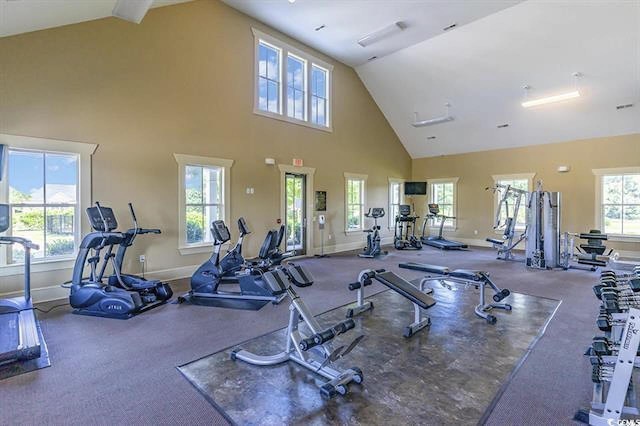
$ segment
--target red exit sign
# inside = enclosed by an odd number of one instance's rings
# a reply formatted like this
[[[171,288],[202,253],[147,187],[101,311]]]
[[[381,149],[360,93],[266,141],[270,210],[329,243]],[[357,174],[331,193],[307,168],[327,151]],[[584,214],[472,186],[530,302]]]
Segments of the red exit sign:
[[[294,157],[293,162],[293,166],[298,167],[302,167],[303,165],[303,159],[295,159]]]

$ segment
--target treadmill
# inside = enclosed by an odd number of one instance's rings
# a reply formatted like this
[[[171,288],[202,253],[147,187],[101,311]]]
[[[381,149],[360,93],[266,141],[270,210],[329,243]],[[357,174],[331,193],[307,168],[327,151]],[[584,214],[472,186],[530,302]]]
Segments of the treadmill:
[[[0,299],[0,365],[40,358],[42,344],[38,331],[38,325],[33,306],[30,293],[30,266],[31,250],[38,250],[39,246],[28,240],[20,237],[0,236],[0,244],[18,244],[23,246],[25,255],[24,266],[24,295],[19,297]],[[0,232],[4,232],[9,228],[10,220],[10,207],[6,204],[0,204]]]
[[[421,242],[427,245],[443,250],[456,250],[467,249],[467,245],[459,242],[448,240],[443,237],[443,230],[446,219],[455,219],[455,217],[447,216],[440,214],[439,205],[437,204],[428,204],[429,213],[423,222]],[[426,236],[425,234],[427,221],[431,218],[441,218],[438,236]]]

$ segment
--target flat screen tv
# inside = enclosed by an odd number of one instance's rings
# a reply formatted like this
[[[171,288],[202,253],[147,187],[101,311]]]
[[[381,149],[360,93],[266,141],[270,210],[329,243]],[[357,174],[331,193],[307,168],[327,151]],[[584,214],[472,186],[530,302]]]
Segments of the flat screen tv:
[[[427,182],[405,182],[404,187],[404,191],[405,195],[427,195]]]

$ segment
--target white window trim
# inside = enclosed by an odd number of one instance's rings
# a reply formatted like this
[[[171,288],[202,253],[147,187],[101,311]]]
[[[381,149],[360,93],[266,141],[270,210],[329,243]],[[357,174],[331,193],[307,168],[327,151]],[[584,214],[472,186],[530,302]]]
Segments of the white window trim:
[[[533,172],[527,173],[503,174],[496,175],[492,175],[493,182],[496,184],[501,180],[528,180],[528,191],[530,192],[534,191],[534,179],[537,173]],[[493,217],[495,220],[500,199],[499,195],[496,193],[494,193],[494,204]],[[517,226],[516,225],[515,230],[519,232],[524,231],[525,227]],[[521,202],[520,209],[526,208],[526,199]],[[505,229],[498,229],[494,231],[497,234],[503,234]]]
[[[400,198],[401,204],[404,203],[404,185],[407,179],[388,177],[388,203],[387,207],[388,223],[388,230],[390,231],[394,229],[395,225],[395,217],[392,217],[391,213],[392,211],[392,207],[391,200],[392,202],[391,185],[394,184],[401,184],[401,191]]]
[[[224,167],[223,179],[224,215],[224,221],[229,220],[230,216],[230,208],[231,186],[230,171],[233,164],[234,160],[211,157],[198,156],[174,153],[174,157],[178,165],[178,192],[179,196],[178,209],[178,227],[179,231],[178,238],[178,249],[181,255],[187,255],[201,253],[211,252],[213,243],[207,242],[192,244],[186,244],[183,240],[186,230],[185,220],[186,216],[186,192],[184,186],[185,167],[189,165],[191,166],[212,167]],[[204,231],[208,233],[208,226]]]
[[[91,204],[91,156],[99,145],[95,144],[15,135],[0,134],[0,144],[4,144],[11,148],[24,149],[56,153],[79,154],[79,171],[78,175],[79,183],[77,204],[79,213],[75,225],[80,241],[83,234],[89,231],[88,224],[82,218],[82,214]],[[73,268],[77,252],[68,258],[61,258],[46,260],[32,260],[31,272],[34,273]],[[24,265],[20,263],[0,266],[0,276],[7,276],[20,275],[24,273]],[[8,203],[8,182],[6,178],[0,182],[0,202]],[[3,252],[3,256],[7,254]]]
[[[333,132],[333,65],[321,60],[255,28],[251,28],[254,38],[254,71],[252,76],[254,89],[253,112],[254,114],[283,121],[294,124],[328,132]],[[280,113],[276,113],[260,110],[258,106],[259,102],[258,70],[259,48],[260,39],[280,49],[281,53],[280,76]],[[287,61],[288,53],[306,61],[305,92],[307,93],[305,105],[305,121],[288,116],[287,111],[286,93],[287,87],[286,77],[287,75]],[[323,126],[315,124],[310,121],[311,106],[311,95],[310,86],[312,65],[314,64],[327,71],[327,92],[328,98],[327,115],[327,126]]]
[[[458,204],[457,200],[458,194],[458,185],[459,177],[451,177],[449,178],[428,179],[427,182],[428,187],[427,194],[427,198],[430,204],[431,203],[435,202],[431,199],[432,195],[432,187],[434,184],[449,183],[453,183],[453,216],[457,217],[457,208]],[[443,229],[450,231],[456,231],[458,222],[457,219],[452,219],[453,226],[449,226],[445,225]],[[429,224],[428,228],[434,230],[439,229],[439,225],[433,225]]]
[[[367,193],[367,183],[368,175],[364,174],[360,174],[344,172],[344,177],[344,223],[344,231],[346,235],[357,233],[361,233],[364,228],[364,209],[366,205]],[[348,229],[348,202],[347,197],[348,193],[347,186],[349,180],[359,180],[363,181],[362,198],[362,208],[360,214],[361,215],[360,222],[360,227],[357,229]]]
[[[595,176],[595,201],[594,218],[595,228],[604,231],[601,206],[602,202],[602,176],[611,175],[640,174],[640,167],[623,167],[621,168],[608,168],[592,169],[592,172]],[[609,240],[619,242],[640,242],[640,236],[635,236],[616,234],[607,234]]]

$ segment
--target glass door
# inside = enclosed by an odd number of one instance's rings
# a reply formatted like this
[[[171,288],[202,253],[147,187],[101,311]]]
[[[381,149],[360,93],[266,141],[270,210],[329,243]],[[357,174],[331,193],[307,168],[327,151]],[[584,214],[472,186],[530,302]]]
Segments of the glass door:
[[[286,251],[293,251],[297,255],[302,255],[306,254],[306,240],[307,236],[306,232],[307,228],[306,219],[306,175],[302,174],[285,173],[285,227],[286,231],[285,235],[286,247]]]

